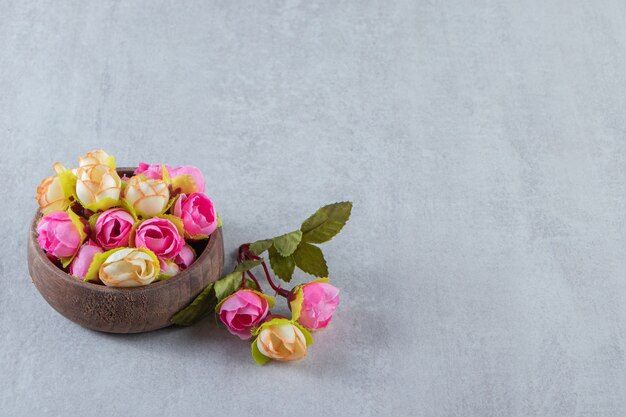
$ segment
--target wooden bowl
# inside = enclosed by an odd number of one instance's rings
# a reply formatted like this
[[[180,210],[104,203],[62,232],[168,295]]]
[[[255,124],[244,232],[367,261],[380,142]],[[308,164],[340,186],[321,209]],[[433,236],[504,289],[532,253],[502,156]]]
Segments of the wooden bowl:
[[[37,242],[36,225],[41,216],[38,212],[34,218],[29,232],[28,253],[28,265],[31,278],[37,289],[48,303],[60,314],[80,325],[95,330],[113,333],[137,333],[151,331],[169,326],[171,317],[177,312],[188,305],[208,284],[221,278],[224,260],[224,252],[222,231],[219,227],[208,239],[204,248],[200,248],[196,261],[187,269],[167,280],[154,283],[142,287],[126,288],[109,287],[82,281],[66,273],[49,260]],[[131,175],[135,168],[117,168],[120,175]]]

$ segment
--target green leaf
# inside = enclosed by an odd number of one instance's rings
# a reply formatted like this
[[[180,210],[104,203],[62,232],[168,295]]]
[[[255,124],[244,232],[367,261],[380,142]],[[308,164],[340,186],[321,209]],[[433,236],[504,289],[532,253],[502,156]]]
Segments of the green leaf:
[[[217,281],[213,285],[216,297],[218,303],[225,298],[229,296],[236,291],[241,287],[242,279],[242,271],[237,271],[229,274]]]
[[[321,249],[311,244],[302,242],[298,247],[294,253],[293,256],[296,266],[306,273],[318,277],[328,277],[328,268]]]
[[[303,334],[305,338],[306,346],[310,346],[313,342],[313,339],[311,333],[299,323],[295,321],[292,321],[292,324],[298,328]]]
[[[340,202],[338,203],[330,204],[323,207],[318,210],[303,223],[300,229],[303,232],[302,241],[312,243],[323,243],[329,241],[340,232],[350,217],[352,206],[352,202]]]
[[[109,256],[116,252],[127,248],[121,247],[120,248],[116,248],[106,251],[102,253],[95,254],[93,258],[86,274],[83,281],[91,281],[98,280],[99,269],[102,264],[107,260]]]
[[[271,359],[262,354],[258,348],[257,341],[256,337],[252,343],[251,349],[252,355],[252,356],[255,362],[260,365],[264,365]]]
[[[298,230],[272,239],[274,246],[279,253],[283,256],[290,256],[296,249],[302,238],[302,231]]]
[[[267,239],[265,240],[260,240],[253,243],[249,247],[251,252],[258,256],[262,253],[269,249],[272,245],[273,244],[271,239]]]
[[[170,321],[174,324],[185,326],[191,325],[213,312],[218,304],[224,299],[231,295],[241,287],[242,277],[242,271],[237,271],[228,274],[219,280],[209,285],[195,298],[191,304],[174,315]],[[249,288],[256,288],[256,286],[252,281],[247,279],[246,281]]]
[[[211,283],[195,298],[191,304],[173,316],[170,321],[174,324],[182,326],[188,326],[193,324],[206,316],[213,311],[217,302],[213,288],[214,283]]]
[[[240,262],[235,268],[232,272],[244,272],[254,268],[254,267],[259,266],[262,262],[261,258],[260,260],[253,260]]]
[[[271,267],[276,275],[281,279],[287,282],[290,282],[295,268],[295,263],[293,257],[291,256],[284,257],[280,255],[276,249],[272,245],[269,249],[268,253]]]

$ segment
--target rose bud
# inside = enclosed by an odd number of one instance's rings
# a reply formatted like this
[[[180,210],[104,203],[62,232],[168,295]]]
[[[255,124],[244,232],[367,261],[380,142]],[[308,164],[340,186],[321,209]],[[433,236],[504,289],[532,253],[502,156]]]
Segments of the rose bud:
[[[180,267],[173,261],[166,261],[159,258],[160,268],[160,272],[157,280],[165,280],[170,278],[176,275],[180,272]]]
[[[185,244],[178,255],[176,256],[175,261],[183,270],[188,268],[196,259],[196,254],[193,248],[189,244]]]
[[[70,265],[70,274],[76,277],[81,278],[85,278],[85,277],[93,259],[96,254],[103,253],[103,249],[91,240],[89,240],[80,247],[76,256]]]
[[[94,226],[95,238],[98,243],[106,250],[115,248],[128,246],[131,233],[135,220],[131,214],[120,208],[114,208],[105,211],[98,216]]]
[[[125,189],[124,198],[127,203],[142,217],[149,217],[163,213],[168,205],[170,196],[169,189],[163,180],[149,179],[141,176],[133,176],[129,181]]]
[[[40,207],[41,212],[45,215],[54,211],[66,211],[70,204],[70,200],[66,197],[62,186],[59,177],[55,175],[42,180],[36,191],[36,198]]]
[[[274,306],[274,299],[259,292],[247,289],[243,289],[234,293],[219,303],[216,309],[219,315],[220,320],[225,324],[229,332],[243,340],[249,339],[252,335],[251,330],[255,327],[267,316],[270,307]]]
[[[307,346],[312,343],[312,338],[309,332],[297,323],[283,318],[273,318],[267,321],[254,331],[257,337],[252,344],[252,356],[257,363],[263,364],[272,359],[280,361],[292,361],[301,359],[305,357]]]
[[[38,234],[37,240],[42,249],[49,254],[57,258],[71,258],[76,254],[86,236],[84,230],[84,225],[78,216],[72,212],[54,211],[42,217],[37,226],[36,230]]]
[[[200,170],[194,166],[184,166],[173,168],[168,165],[155,164],[151,165],[141,162],[135,172],[135,175],[143,174],[147,179],[163,179],[163,168],[165,168],[167,174],[171,181],[173,189],[179,189],[181,193],[189,194],[195,192],[204,192],[205,184],[203,176]]]
[[[290,298],[290,307],[292,311],[292,318],[310,330],[320,330],[326,327],[331,320],[333,314],[339,303],[339,290],[328,283],[328,279],[321,279],[309,283],[295,287]]]
[[[134,173],[135,176],[140,174],[144,175],[147,179],[154,179],[163,180],[163,166],[159,164],[154,164],[152,165],[141,162],[138,166]],[[164,166],[169,175],[172,169],[170,165],[164,165]]]
[[[77,178],[76,187],[76,194],[79,200],[84,207],[92,211],[104,210],[116,205],[119,201],[121,186],[121,179],[115,170],[106,165],[99,164],[97,165],[86,165],[79,168],[76,173]]]
[[[146,220],[140,223],[135,232],[134,243],[136,247],[141,247],[148,248],[159,257],[167,260],[175,258],[181,251],[185,243],[180,231],[174,223],[168,219],[155,217]]]
[[[174,204],[174,214],[178,217],[182,219],[186,236],[192,239],[203,239],[208,237],[218,226],[218,218],[212,201],[206,196],[200,193],[193,193],[188,196],[182,193]]]
[[[180,189],[181,193],[187,194],[196,193],[194,192],[204,193],[205,188],[205,184],[203,176],[201,172],[197,167],[188,165],[190,166],[182,166],[170,170],[170,175],[173,189]]]
[[[108,154],[102,150],[97,150],[89,152],[84,156],[79,156],[79,167],[90,165],[106,165],[115,170],[115,161],[113,156]]]
[[[147,285],[154,281],[158,276],[160,272],[159,262],[155,254],[149,250],[144,248],[123,248],[112,250],[110,254],[99,267],[98,276],[103,283],[108,286],[119,287],[134,287]]]

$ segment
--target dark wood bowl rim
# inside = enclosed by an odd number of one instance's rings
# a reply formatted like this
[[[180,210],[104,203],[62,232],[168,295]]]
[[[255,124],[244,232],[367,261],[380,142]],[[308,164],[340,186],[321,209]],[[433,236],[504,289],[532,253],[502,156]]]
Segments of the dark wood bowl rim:
[[[161,290],[165,290],[169,287],[175,288],[177,282],[186,279],[195,268],[200,268],[203,261],[207,258],[214,248],[216,240],[213,235],[217,232],[217,229],[210,235],[206,246],[202,252],[196,259],[189,268],[166,280],[155,282],[144,286],[134,287],[114,287],[87,282],[79,278],[74,277],[61,269],[50,260],[38,243],[37,238],[36,226],[42,215],[37,208],[31,227],[31,237],[34,241],[34,245],[37,256],[44,259],[43,263],[49,272],[53,275],[63,280],[70,285],[74,285],[83,286],[96,292],[107,293],[124,291],[147,292]],[[134,172],[135,168],[123,167],[118,167],[117,171],[126,171],[130,170]]]

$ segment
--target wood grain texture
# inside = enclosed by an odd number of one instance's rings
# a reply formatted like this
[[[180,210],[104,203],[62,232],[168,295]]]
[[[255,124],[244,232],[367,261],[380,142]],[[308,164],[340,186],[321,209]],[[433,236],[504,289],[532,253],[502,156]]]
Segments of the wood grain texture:
[[[210,283],[221,277],[224,260],[224,254],[222,230],[218,228],[209,238],[206,246],[197,259],[188,269],[167,280],[154,283],[144,287],[126,288],[116,288],[84,282],[66,273],[51,262],[40,247],[37,241],[36,224],[41,216],[37,212],[31,225],[28,242],[28,267],[32,281],[45,300],[59,313],[82,326],[95,330],[114,333],[137,333],[151,331],[169,326],[171,317],[188,304]],[[121,168],[117,170],[123,175],[128,169]]]

